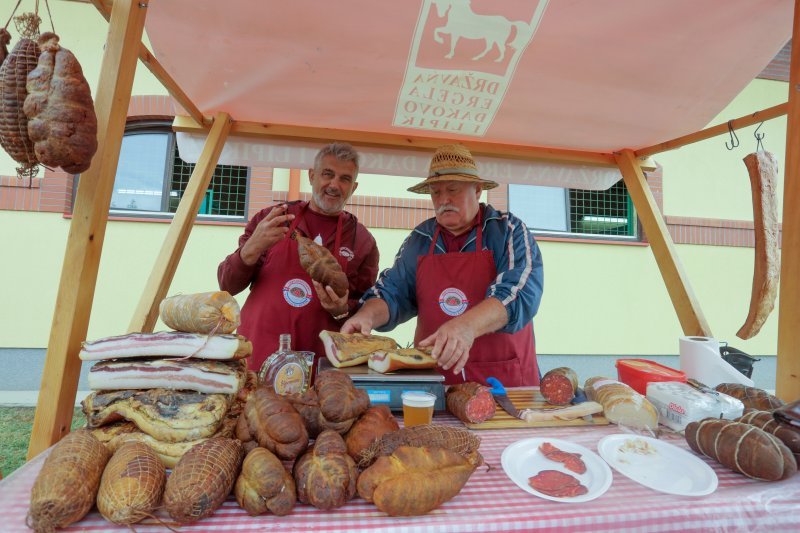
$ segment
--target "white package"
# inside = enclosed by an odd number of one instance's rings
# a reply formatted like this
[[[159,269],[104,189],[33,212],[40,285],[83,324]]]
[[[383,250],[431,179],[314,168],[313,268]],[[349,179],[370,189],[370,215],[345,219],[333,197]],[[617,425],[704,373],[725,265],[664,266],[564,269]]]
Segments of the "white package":
[[[656,408],[659,414],[659,422],[677,431],[683,431],[688,423],[708,417],[732,419],[742,416],[744,407],[741,401],[728,395],[716,392],[704,393],[683,382],[651,382],[647,384],[646,397]]]

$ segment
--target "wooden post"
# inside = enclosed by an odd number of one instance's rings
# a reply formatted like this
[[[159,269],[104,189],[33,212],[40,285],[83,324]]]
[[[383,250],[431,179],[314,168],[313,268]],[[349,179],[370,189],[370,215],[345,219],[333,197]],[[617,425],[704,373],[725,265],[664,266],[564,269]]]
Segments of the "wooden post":
[[[711,332],[685,273],[669,233],[633,151],[627,149],[615,155],[624,181],[642,224],[662,276],[685,335],[711,336]]]
[[[138,51],[142,36],[148,0],[115,0],[95,101],[95,108],[98,120],[98,149],[89,169],[81,174],[67,243],[37,406],[28,451],[29,459],[61,439],[70,429],[81,365],[78,355],[80,344],[86,338],[110,203],[135,72]]]
[[[784,189],[782,231],[777,360],[776,377],[776,394],[786,401],[793,401],[800,398],[800,277],[798,273],[800,266],[800,93],[800,0],[796,0],[794,13],[787,120],[786,147],[786,157],[784,169]]]
[[[289,180],[287,200],[291,201],[300,200],[300,189],[301,171],[298,169],[290,169],[290,175]]]
[[[161,248],[160,252],[129,326],[129,332],[152,332],[159,314],[159,306],[166,294],[172,281],[193,225],[230,130],[232,121],[227,113],[221,112],[216,115],[202,152],[193,171]]]

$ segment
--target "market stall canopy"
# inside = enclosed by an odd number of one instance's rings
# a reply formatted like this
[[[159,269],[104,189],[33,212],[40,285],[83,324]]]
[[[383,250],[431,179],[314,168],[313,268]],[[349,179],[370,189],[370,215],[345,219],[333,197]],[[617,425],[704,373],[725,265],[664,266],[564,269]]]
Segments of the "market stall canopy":
[[[399,2],[344,0],[323,3],[313,0],[208,1],[172,0],[150,4],[146,28],[155,56],[206,117],[223,110],[239,121],[426,137],[606,153],[649,146],[705,127],[767,64],[791,36],[792,0],[728,0],[720,3],[689,0],[410,0]],[[220,162],[270,166],[307,166],[318,144],[270,142],[271,146],[235,142],[236,135],[228,143]],[[554,170],[549,179],[525,163],[516,162],[517,172],[509,178],[513,166],[493,168],[499,180],[604,189],[616,180],[619,171],[583,166],[573,178]],[[403,150],[374,153],[364,171],[417,176],[426,172],[429,153],[417,159]],[[181,134],[180,153],[189,160],[196,159],[203,136],[195,134],[195,142]]]

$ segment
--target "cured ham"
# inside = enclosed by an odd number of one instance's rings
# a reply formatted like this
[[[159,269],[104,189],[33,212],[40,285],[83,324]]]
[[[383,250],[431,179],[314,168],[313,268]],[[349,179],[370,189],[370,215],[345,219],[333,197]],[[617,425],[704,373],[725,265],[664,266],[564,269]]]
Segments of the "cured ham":
[[[194,391],[207,393],[236,394],[244,386],[247,376],[247,369],[241,360],[233,362],[187,359],[139,359],[118,361],[101,361],[94,365],[89,372],[88,381],[90,388],[94,390],[147,389],[157,388]]]
[[[88,361],[140,357],[187,357],[222,360],[235,360],[249,356],[252,352],[252,344],[242,336],[226,334],[209,336],[203,334],[169,331],[153,333],[137,333],[108,337],[89,342],[84,342],[79,355],[80,359]]]
[[[142,431],[161,441],[168,442],[179,442],[213,436],[218,431],[228,411],[231,397],[223,394],[207,394],[192,392],[181,392],[163,389],[153,389],[145,391],[130,390],[94,392],[85,398],[81,404],[89,428],[94,428],[123,419],[131,421]]]

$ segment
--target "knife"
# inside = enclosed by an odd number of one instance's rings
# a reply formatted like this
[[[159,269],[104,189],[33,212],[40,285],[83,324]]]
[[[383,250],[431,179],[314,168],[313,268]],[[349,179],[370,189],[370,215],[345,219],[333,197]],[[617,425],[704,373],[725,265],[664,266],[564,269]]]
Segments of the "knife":
[[[513,404],[507,394],[506,390],[501,382],[496,377],[487,377],[487,383],[492,386],[490,391],[494,399],[500,407],[502,407],[508,414],[514,418],[520,418],[520,412]]]

